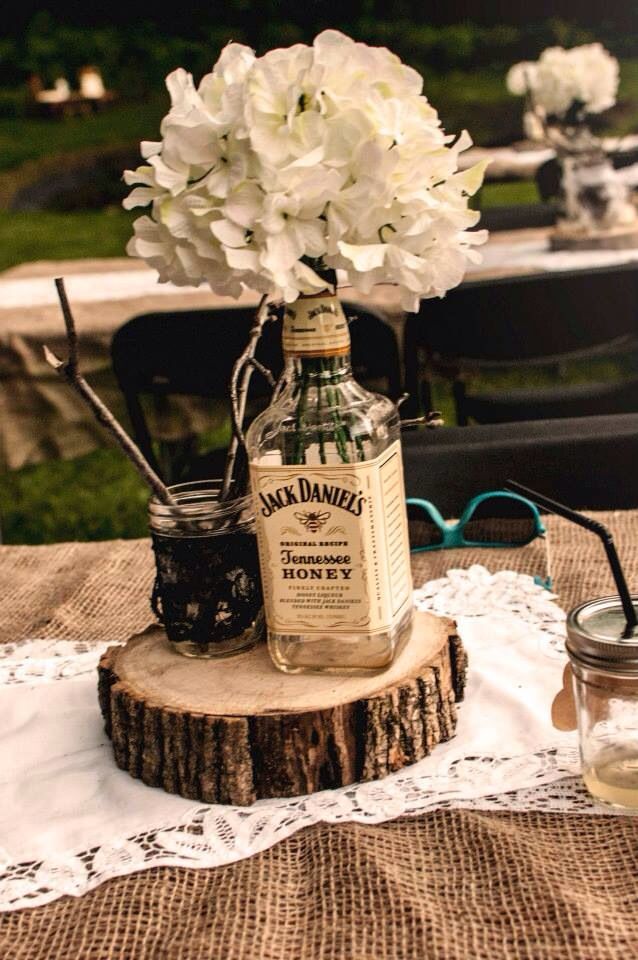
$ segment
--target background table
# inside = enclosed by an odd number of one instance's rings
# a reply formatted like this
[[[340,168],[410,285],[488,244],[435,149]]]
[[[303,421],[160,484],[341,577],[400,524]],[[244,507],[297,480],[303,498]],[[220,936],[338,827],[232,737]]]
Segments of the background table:
[[[156,273],[139,261],[122,258],[95,261],[41,262],[11,269],[0,276],[0,468],[15,469],[54,458],[70,459],[105,444],[105,435],[82,403],[43,361],[42,344],[46,343],[61,356],[67,355],[64,328],[53,282],[55,276],[65,276],[80,338],[83,372],[110,406],[118,411],[123,403],[111,374],[110,346],[113,333],[131,317],[153,311],[257,305],[259,297],[249,291],[237,301],[215,295],[205,288],[184,288],[157,284]],[[373,296],[357,298],[383,309],[391,320],[400,321],[403,315],[396,290],[389,286],[375,290]],[[189,433],[194,409],[191,404],[184,412],[183,433]],[[171,427],[179,435],[180,423]]]
[[[637,821],[631,817],[439,810],[423,816],[376,825],[312,826],[254,858],[212,870],[159,868],[108,882],[80,899],[66,897],[41,907],[0,916],[0,956],[18,960],[248,960],[261,957],[271,960],[391,960],[433,958],[443,960],[566,960],[610,960],[633,955],[638,939],[636,924]],[[141,541],[0,548],[0,643],[33,636],[90,640],[120,640],[145,626],[149,619],[147,600],[153,569],[149,542]],[[564,607],[613,590],[603,549],[597,539],[552,516],[547,523],[552,544],[556,585]],[[533,544],[517,550],[453,550],[419,556],[414,563],[415,583],[440,576],[450,567],[482,562],[489,568],[538,572],[543,549]],[[632,586],[638,578],[638,510],[596,515],[611,527]]]
[[[508,146],[494,147],[474,146],[460,155],[459,162],[461,169],[467,169],[482,160],[489,160],[485,175],[487,181],[493,180],[532,179],[542,164],[556,157],[556,151],[551,147],[530,141],[521,141]],[[603,137],[602,142],[603,147],[607,153],[628,153],[638,149],[638,135],[628,135],[621,137]]]
[[[229,306],[237,303],[204,290],[157,284],[154,272],[138,261],[119,258],[96,261],[42,262],[14,268],[0,275],[0,469],[14,469],[55,458],[72,459],[106,443],[104,433],[91,417],[84,405],[43,361],[42,343],[64,355],[66,348],[63,325],[53,283],[54,276],[65,275],[68,279],[68,291],[76,316],[82,352],[82,369],[109,405],[118,410],[123,405],[110,371],[110,344],[114,331],[129,318],[148,311]],[[545,228],[494,233],[483,252],[483,263],[469,268],[465,282],[484,283],[500,278],[578,270],[587,271],[600,264],[622,263],[638,259],[638,251],[604,251],[594,254],[546,253],[548,232]],[[376,287],[368,297],[353,296],[383,311],[391,323],[400,331],[403,315],[396,289],[391,286]],[[171,426],[178,436],[204,427],[195,420],[197,407],[190,404],[183,412],[184,421]],[[257,305],[256,295],[247,292],[238,303]]]

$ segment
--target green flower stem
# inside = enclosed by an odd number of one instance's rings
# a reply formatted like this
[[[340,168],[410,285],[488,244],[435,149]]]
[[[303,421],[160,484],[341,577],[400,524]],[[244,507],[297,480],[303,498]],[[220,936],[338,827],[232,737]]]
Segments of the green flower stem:
[[[338,383],[340,366],[338,358],[311,358],[302,360],[299,372],[299,391],[295,417],[295,428],[293,436],[294,447],[292,461],[295,465],[306,463],[305,453],[309,431],[304,421],[308,410],[308,397],[311,386],[316,388],[318,420],[322,410],[326,410],[333,425],[332,433],[339,457],[344,464],[351,462],[349,447],[351,440],[350,434],[340,412],[339,391],[333,388]],[[317,428],[316,437],[319,447],[320,463],[327,463],[326,434],[324,430]],[[362,444],[358,457],[364,459]]]
[[[333,422],[335,430],[335,443],[341,460],[346,463],[350,462],[350,458],[348,448],[349,437],[347,428],[341,416],[340,412],[339,391],[333,390],[331,386],[326,386],[326,393],[331,411],[331,418]],[[336,383],[336,363],[335,358],[328,358],[321,361],[321,372],[328,374],[328,383]]]
[[[308,372],[304,366],[302,366],[300,382],[300,393],[295,416],[295,449],[293,463],[298,464],[305,463],[305,448],[304,444],[305,434],[304,419],[307,407],[307,399],[309,380]]]
[[[327,463],[325,445],[325,438],[323,430],[319,430],[318,436],[319,444],[320,462],[323,464]],[[317,406],[320,411],[322,407],[322,382],[320,377],[317,383]]]

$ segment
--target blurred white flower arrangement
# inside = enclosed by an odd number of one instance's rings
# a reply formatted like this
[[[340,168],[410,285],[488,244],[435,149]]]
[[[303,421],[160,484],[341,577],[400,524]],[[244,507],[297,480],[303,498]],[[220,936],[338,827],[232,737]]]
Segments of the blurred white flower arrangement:
[[[506,85],[513,94],[526,97],[526,111],[524,115],[524,131],[529,139],[543,141],[555,148],[561,171],[561,186],[557,224],[550,241],[553,249],[603,249],[635,246],[638,241],[636,210],[628,184],[618,175],[600,140],[589,128],[589,118],[610,108],[616,103],[619,80],[619,63],[599,42],[566,49],[558,47],[547,48],[536,62],[522,62],[513,66],[507,74]]]
[[[597,114],[611,108],[616,102],[619,79],[619,63],[599,42],[567,49],[556,47],[547,48],[536,62],[522,62],[514,65],[507,74],[506,83],[510,92],[518,96],[527,96],[534,111],[547,118],[554,118],[561,122],[578,122],[584,120],[587,114]]]
[[[470,231],[480,217],[467,203],[482,183],[484,164],[459,173],[459,154],[472,144],[466,131],[457,140],[443,132],[437,112],[422,93],[422,78],[387,49],[370,47],[329,29],[307,45],[274,50],[259,58],[248,47],[231,42],[196,89],[191,75],[179,68],[166,79],[173,106],[161,124],[161,141],[141,144],[145,165],[125,174],[126,183],[135,187],[124,202],[126,208],[151,205],[151,215],[136,219],[128,251],[158,269],[160,281],[192,286],[207,282],[216,293],[238,296],[245,286],[287,301],[326,288],[318,269],[340,269],[356,289],[367,293],[375,283],[397,283],[405,309],[417,310],[420,298],[440,296],[461,281],[468,261],[479,258],[473,247],[486,239],[485,231]]]

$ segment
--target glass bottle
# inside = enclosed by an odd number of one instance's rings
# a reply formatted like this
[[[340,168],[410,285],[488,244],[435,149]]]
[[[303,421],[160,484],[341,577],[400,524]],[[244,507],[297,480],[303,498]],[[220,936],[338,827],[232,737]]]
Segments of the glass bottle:
[[[409,631],[412,613],[412,588],[400,442],[400,422],[397,406],[388,398],[367,391],[352,378],[348,324],[335,292],[326,291],[315,296],[303,296],[285,310],[283,329],[285,369],[271,405],[249,426],[247,440],[270,653],[276,667],[286,672],[376,672],[388,667]]]

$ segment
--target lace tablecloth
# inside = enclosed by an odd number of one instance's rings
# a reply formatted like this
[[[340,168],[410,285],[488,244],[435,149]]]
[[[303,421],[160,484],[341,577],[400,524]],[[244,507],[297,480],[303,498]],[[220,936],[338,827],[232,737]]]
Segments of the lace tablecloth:
[[[455,570],[415,591],[417,606],[456,619],[470,659],[469,681],[455,739],[438,747],[430,757],[379,782],[363,784],[291,800],[263,801],[249,808],[204,806],[146,787],[115,767],[102,727],[95,692],[95,667],[103,646],[65,641],[26,641],[0,649],[0,703],[4,720],[0,737],[1,769],[12,774],[0,784],[0,910],[43,904],[64,894],[81,895],[109,878],[160,865],[215,866],[251,856],[314,822],[348,822],[373,823],[444,807],[511,810],[555,810],[588,813],[599,812],[580,785],[575,734],[556,731],[550,721],[551,700],[562,685],[564,614],[551,597],[528,576],[504,571],[492,575],[476,565],[465,571]]]

